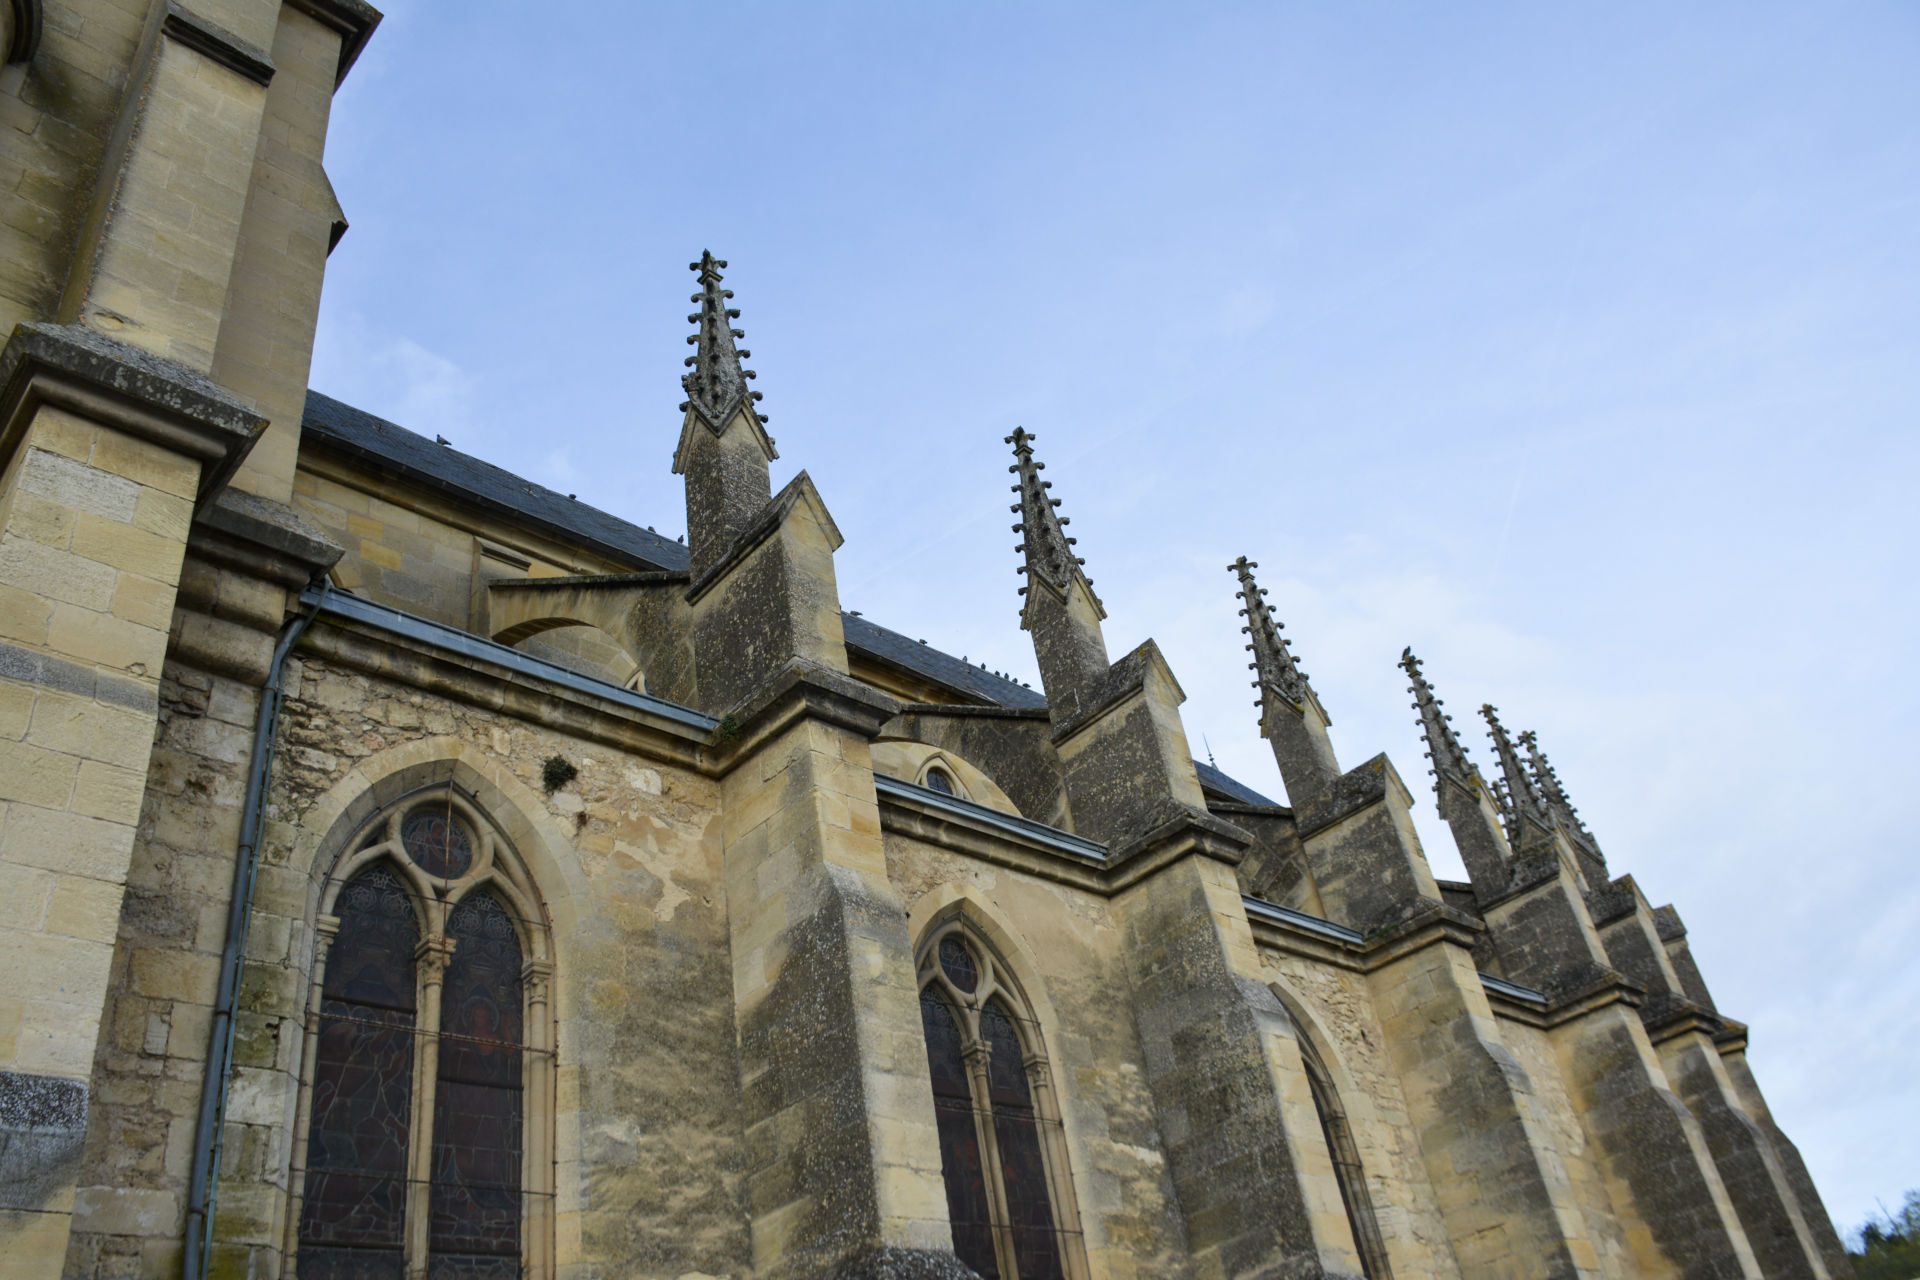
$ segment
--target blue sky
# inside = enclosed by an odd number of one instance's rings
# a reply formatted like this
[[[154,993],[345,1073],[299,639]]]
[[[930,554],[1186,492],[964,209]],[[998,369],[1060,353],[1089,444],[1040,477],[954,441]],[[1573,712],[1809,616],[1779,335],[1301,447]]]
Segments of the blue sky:
[[[1617,870],[1680,910],[1722,1010],[1753,1025],[1753,1065],[1844,1229],[1920,1180],[1920,901],[1914,833],[1920,364],[1920,10],[1909,4],[1215,5],[394,3],[337,100],[327,166],[353,227],[331,259],[313,385],[665,533],[684,529],[683,498],[670,472],[693,260],[704,247],[727,259],[785,479],[806,468],[848,538],[837,560],[843,603],[885,624],[1038,682],[1018,617],[1004,435],[1033,430],[1108,612],[1113,654],[1153,635],[1181,678],[1194,746],[1274,797],[1284,793],[1255,723],[1228,561],[1249,554],[1329,712],[1345,766],[1386,750],[1417,793],[1426,852],[1443,877],[1460,865],[1436,817],[1397,655],[1412,644],[1484,770],[1492,760],[1472,710],[1491,700],[1511,729],[1534,727]]]

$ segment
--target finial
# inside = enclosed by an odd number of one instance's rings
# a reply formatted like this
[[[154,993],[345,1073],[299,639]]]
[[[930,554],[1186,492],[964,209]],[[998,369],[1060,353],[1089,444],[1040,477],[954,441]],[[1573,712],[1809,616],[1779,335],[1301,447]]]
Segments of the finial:
[[[1571,834],[1597,852],[1597,843],[1579,818],[1577,809],[1572,805],[1555,771],[1539,746],[1535,732],[1530,729],[1517,735],[1517,741],[1526,748],[1532,780],[1543,798],[1547,809],[1564,823]]]
[[[1433,765],[1436,793],[1440,794],[1443,781],[1449,776],[1464,786],[1477,775],[1451,725],[1451,717],[1443,712],[1444,703],[1433,692],[1422,671],[1421,663],[1408,646],[1403,651],[1400,663],[1412,682],[1409,689],[1416,699],[1414,704],[1428,747],[1427,754]]]
[[[1034,459],[1032,446],[1037,437],[1018,426],[1004,441],[1013,446],[1015,462],[1008,470],[1019,478],[1011,490],[1020,498],[1009,509],[1021,518],[1011,529],[1023,539],[1013,549],[1024,554],[1025,564],[1016,571],[1026,576],[1029,584],[1021,589],[1021,594],[1029,596],[1036,581],[1063,597],[1075,579],[1083,585],[1099,619],[1106,618],[1105,610],[1084,571],[1084,560],[1071,551],[1077,541],[1063,532],[1070,519],[1056,514],[1062,500],[1048,496],[1052,483],[1038,477],[1046,465]]]
[[[735,339],[746,336],[730,324],[741,312],[726,305],[734,292],[720,287],[727,262],[704,250],[700,260],[688,265],[697,275],[701,290],[690,298],[701,307],[687,319],[699,329],[686,340],[697,349],[684,363],[692,370],[681,379],[688,398],[681,407],[699,414],[716,433],[723,431],[738,410],[744,407],[752,413],[752,404],[762,399],[760,392],[747,390],[746,383],[758,376],[740,363],[752,353],[735,347]],[[758,422],[765,423],[766,416],[753,413]]]
[[[1509,830],[1509,841],[1517,851],[1523,847],[1516,824],[1529,823],[1543,827],[1548,823],[1545,803],[1523,766],[1492,704],[1483,704],[1481,711],[1489,726],[1489,732],[1501,765],[1504,785],[1496,789]]]
[[[1254,685],[1260,691],[1263,708],[1269,692],[1284,699],[1297,711],[1303,708],[1312,691],[1307,675],[1297,665],[1281,632],[1284,627],[1274,620],[1271,608],[1264,599],[1266,593],[1257,586],[1251,572],[1258,564],[1242,556],[1226,568],[1238,576],[1244,607],[1238,612],[1248,620],[1242,631],[1252,637],[1246,648],[1252,652],[1256,660],[1248,666],[1258,675]]]

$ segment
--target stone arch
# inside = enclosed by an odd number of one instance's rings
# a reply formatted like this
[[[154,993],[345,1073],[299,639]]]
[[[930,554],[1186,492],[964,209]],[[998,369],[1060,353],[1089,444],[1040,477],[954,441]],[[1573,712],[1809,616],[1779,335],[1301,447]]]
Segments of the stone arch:
[[[567,967],[557,959],[571,949],[583,893],[567,836],[529,787],[463,739],[440,737],[401,744],[361,761],[310,808],[286,852],[285,865],[304,885],[304,923],[291,948],[296,987],[307,992],[289,1074],[275,1088],[294,1120],[291,1149],[286,1149],[284,1256],[294,1257],[301,1246],[305,1156],[315,1069],[315,1032],[320,986],[338,919],[333,915],[335,897],[364,871],[376,866],[397,876],[415,901],[423,941],[450,935],[463,902],[479,896],[491,897],[519,935],[525,1019],[517,1043],[527,1062],[518,1104],[522,1129],[523,1263],[531,1276],[550,1276],[555,1262],[554,1173],[561,1123],[555,1066],[567,1053],[559,1042]],[[438,880],[397,851],[406,818],[442,798],[474,842],[472,867]],[[425,1161],[427,1133],[416,1116],[410,1157]],[[438,1028],[437,1005],[421,1006],[421,1026]]]
[[[965,799],[1014,816],[1025,816],[1001,787],[981,769],[949,748],[901,738],[883,738],[872,745],[873,766],[876,772],[921,785],[929,769],[936,766],[946,769],[963,790]]]
[[[309,947],[325,887],[348,843],[375,814],[413,793],[449,782],[499,827],[523,864],[546,910],[556,971],[556,1003],[562,1003],[567,984],[564,960],[579,927],[579,903],[586,900],[588,889],[571,854],[572,838],[548,810],[540,796],[495,758],[464,738],[441,736],[402,743],[362,759],[315,802],[302,819],[285,856],[285,867],[305,880],[304,923]]]
[[[1298,997],[1277,980],[1268,984],[1293,1024],[1295,1040],[1319,1117],[1355,1246],[1367,1280],[1392,1280],[1391,1264],[1372,1201],[1370,1182],[1377,1178],[1384,1156],[1371,1141],[1363,1142],[1361,1136],[1376,1128],[1371,1096],[1358,1087],[1324,1025]],[[1367,1173],[1367,1155],[1372,1154],[1373,1175]]]
[[[950,884],[926,892],[909,911],[909,931],[913,938],[917,985],[924,989],[940,985],[955,1000],[966,999],[940,972],[944,963],[936,958],[948,938],[962,937],[977,957],[982,951],[993,978],[973,994],[972,1012],[960,1012],[960,1005],[946,1005],[970,1030],[962,1034],[988,1037],[989,1005],[999,1005],[1010,1017],[1031,1090],[1032,1109],[1025,1123],[1037,1136],[1054,1223],[1058,1262],[1065,1280],[1087,1280],[1090,1273],[1080,1206],[1087,1198],[1087,1188],[1081,1185],[1090,1158],[1069,1117],[1072,1111],[1058,1064],[1064,1039],[1060,1023],[1042,982],[1044,971],[1031,947],[972,885]],[[1011,1138],[998,1118],[979,1129],[983,1156]],[[983,1074],[974,1079],[974,1106],[985,1106],[980,1089],[988,1078]],[[990,1161],[985,1172],[989,1185],[1000,1180],[999,1166]],[[998,1197],[1016,1184],[1010,1180],[989,1194]],[[996,1216],[995,1234],[1008,1231],[1007,1222]]]
[[[644,623],[668,602],[656,574],[533,579],[497,580],[488,584],[485,603],[486,631],[496,642],[517,647],[528,641],[567,628],[587,627],[598,633],[636,669],[644,682],[654,679],[658,645],[648,638],[663,635],[663,628]],[[536,648],[533,652],[564,662],[564,653],[548,654]],[[630,672],[622,672],[613,683],[630,684]],[[588,673],[611,680],[614,674],[603,670]]]

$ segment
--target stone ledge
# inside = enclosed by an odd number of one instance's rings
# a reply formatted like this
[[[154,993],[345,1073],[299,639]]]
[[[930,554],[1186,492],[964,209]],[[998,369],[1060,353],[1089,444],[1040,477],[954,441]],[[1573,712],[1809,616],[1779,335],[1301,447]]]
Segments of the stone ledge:
[[[711,772],[716,776],[725,776],[771,739],[802,718],[817,719],[849,731],[870,742],[898,712],[900,703],[846,675],[801,659],[793,659],[774,676],[724,714],[709,740]]]
[[[1116,892],[1138,882],[1190,853],[1212,858],[1237,868],[1253,842],[1251,835],[1203,810],[1178,806],[1171,817],[1145,834],[1110,851],[1109,892]]]
[[[1104,896],[1107,890],[1104,853],[1089,841],[996,811],[970,812],[954,804],[940,803],[948,797],[876,774],[882,830],[989,863]]]
[[[292,589],[302,588],[341,559],[345,550],[333,543],[319,527],[292,507],[242,490],[229,488],[222,491],[196,513],[187,551],[220,567],[241,571]]]
[[[206,377],[175,362],[109,338],[83,326],[25,323],[16,327],[0,357],[0,466],[10,459],[35,412],[44,404],[67,410],[200,461],[199,503],[203,505],[226,484],[268,422]]]
[[[268,53],[221,26],[187,10],[174,0],[166,0],[161,30],[167,37],[263,87],[270,83],[277,69]]]

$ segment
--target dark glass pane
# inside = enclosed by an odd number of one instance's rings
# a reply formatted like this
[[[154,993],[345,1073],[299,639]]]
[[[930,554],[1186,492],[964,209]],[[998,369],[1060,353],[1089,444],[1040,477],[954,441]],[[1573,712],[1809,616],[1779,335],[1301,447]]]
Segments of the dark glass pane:
[[[978,1136],[966,1074],[961,1033],[950,1006],[934,991],[926,987],[921,994],[921,1008],[928,1051],[943,1171],[956,1253],[961,1261],[987,1280],[997,1280],[999,1275]]]
[[[929,771],[926,777],[926,784],[929,789],[949,795],[955,795],[955,789],[952,779],[943,771],[937,768]]]
[[[404,1257],[400,1249],[376,1250],[337,1248],[302,1243],[299,1256],[298,1273],[300,1280],[403,1280],[405,1273]]]
[[[1361,1260],[1362,1274],[1368,1280],[1390,1280],[1391,1274],[1352,1133],[1331,1082],[1310,1048],[1302,1041],[1302,1055],[1313,1100],[1334,1169],[1336,1181]]]
[[[464,900],[450,915],[447,932],[455,944],[442,991],[442,1023],[435,1105],[429,1232],[430,1275],[462,1280],[518,1275],[520,1259],[522,1144],[522,958],[514,921],[498,899],[483,891]]]
[[[471,839],[465,828],[442,809],[423,808],[409,815],[402,823],[402,843],[408,855],[419,866],[430,874],[448,879],[457,879],[470,869],[473,858]]]
[[[967,947],[958,937],[948,936],[939,943],[939,959],[946,976],[959,990],[970,993],[975,990],[978,980],[977,969],[972,955]]]
[[[334,910],[342,923],[328,958],[317,1039],[298,1271],[303,1280],[368,1280],[400,1274],[405,1210],[405,1177],[410,1116],[416,986],[413,957],[419,933],[410,897],[392,871],[379,866],[361,873],[342,891]]]
[[[1020,1042],[1011,1015],[999,1001],[990,1001],[981,1015],[981,1036],[989,1042],[989,1089],[1008,1205],[1015,1256],[1020,1280],[1060,1280],[1063,1274],[1035,1111],[1032,1104]]]

